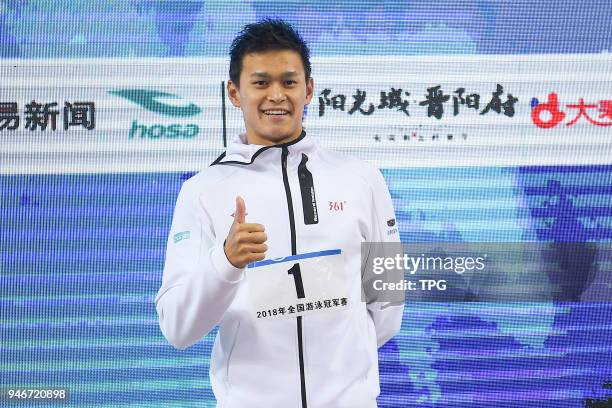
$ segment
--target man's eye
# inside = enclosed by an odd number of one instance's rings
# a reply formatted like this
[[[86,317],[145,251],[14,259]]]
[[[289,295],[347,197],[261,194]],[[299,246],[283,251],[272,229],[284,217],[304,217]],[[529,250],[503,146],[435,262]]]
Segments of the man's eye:
[[[296,84],[296,81],[292,80],[289,80],[285,81],[285,84],[288,85],[292,85]]]
[[[256,85],[259,86],[264,86],[268,83],[265,81],[257,81],[253,83]]]

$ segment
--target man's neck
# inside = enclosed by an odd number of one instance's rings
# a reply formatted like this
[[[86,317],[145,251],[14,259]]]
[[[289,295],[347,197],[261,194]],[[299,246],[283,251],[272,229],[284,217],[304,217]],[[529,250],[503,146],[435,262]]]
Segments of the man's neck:
[[[303,128],[300,128],[298,132],[294,135],[289,136],[283,139],[276,141],[272,141],[272,140],[261,137],[251,135],[247,132],[246,136],[247,140],[247,144],[251,144],[267,146],[282,144],[288,143],[293,141],[299,138],[303,131]]]

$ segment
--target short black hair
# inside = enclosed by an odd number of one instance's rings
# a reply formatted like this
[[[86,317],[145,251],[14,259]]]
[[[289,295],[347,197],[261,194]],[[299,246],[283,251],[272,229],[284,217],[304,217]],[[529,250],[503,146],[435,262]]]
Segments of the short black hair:
[[[239,87],[239,79],[242,68],[242,62],[246,54],[278,50],[291,50],[300,54],[305,72],[305,79],[308,80],[311,74],[310,53],[308,46],[298,32],[288,23],[280,19],[265,19],[245,26],[233,41],[230,48],[230,57],[229,78]]]

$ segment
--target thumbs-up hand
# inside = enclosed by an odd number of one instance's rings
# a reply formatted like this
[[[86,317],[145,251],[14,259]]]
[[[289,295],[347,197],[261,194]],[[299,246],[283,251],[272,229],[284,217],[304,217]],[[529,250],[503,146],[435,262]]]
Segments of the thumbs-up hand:
[[[260,224],[250,223],[246,223],[245,219],[246,213],[246,208],[244,200],[239,196],[236,199],[236,209],[234,215],[234,220],[227,237],[224,245],[224,249],[226,256],[231,264],[238,268],[243,268],[249,263],[265,259],[265,253],[267,249],[266,241],[267,239],[264,226]]]

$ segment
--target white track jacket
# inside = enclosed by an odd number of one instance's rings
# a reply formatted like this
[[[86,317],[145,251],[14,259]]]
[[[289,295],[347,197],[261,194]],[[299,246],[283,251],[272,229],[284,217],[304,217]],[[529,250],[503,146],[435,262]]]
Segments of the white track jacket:
[[[155,299],[161,330],[166,339],[177,348],[184,349],[199,341],[218,324],[219,328],[212,354],[210,377],[218,407],[229,408],[337,408],[376,408],[376,396],[380,393],[377,349],[399,331],[404,306],[379,303],[367,304],[361,300],[361,245],[362,241],[383,242],[399,242],[399,235],[389,192],[380,171],[370,164],[324,149],[303,131],[299,138],[289,143],[271,146],[248,145],[244,134],[237,138],[211,166],[185,182],[178,196],[168,243],[162,285]],[[224,252],[223,245],[233,221],[234,201],[239,194],[245,200],[247,222],[264,224],[268,240],[267,259],[339,248],[344,254],[343,280],[348,288],[347,305],[337,310],[277,319],[260,319],[255,315],[249,296],[249,283],[244,270],[232,267]]]

